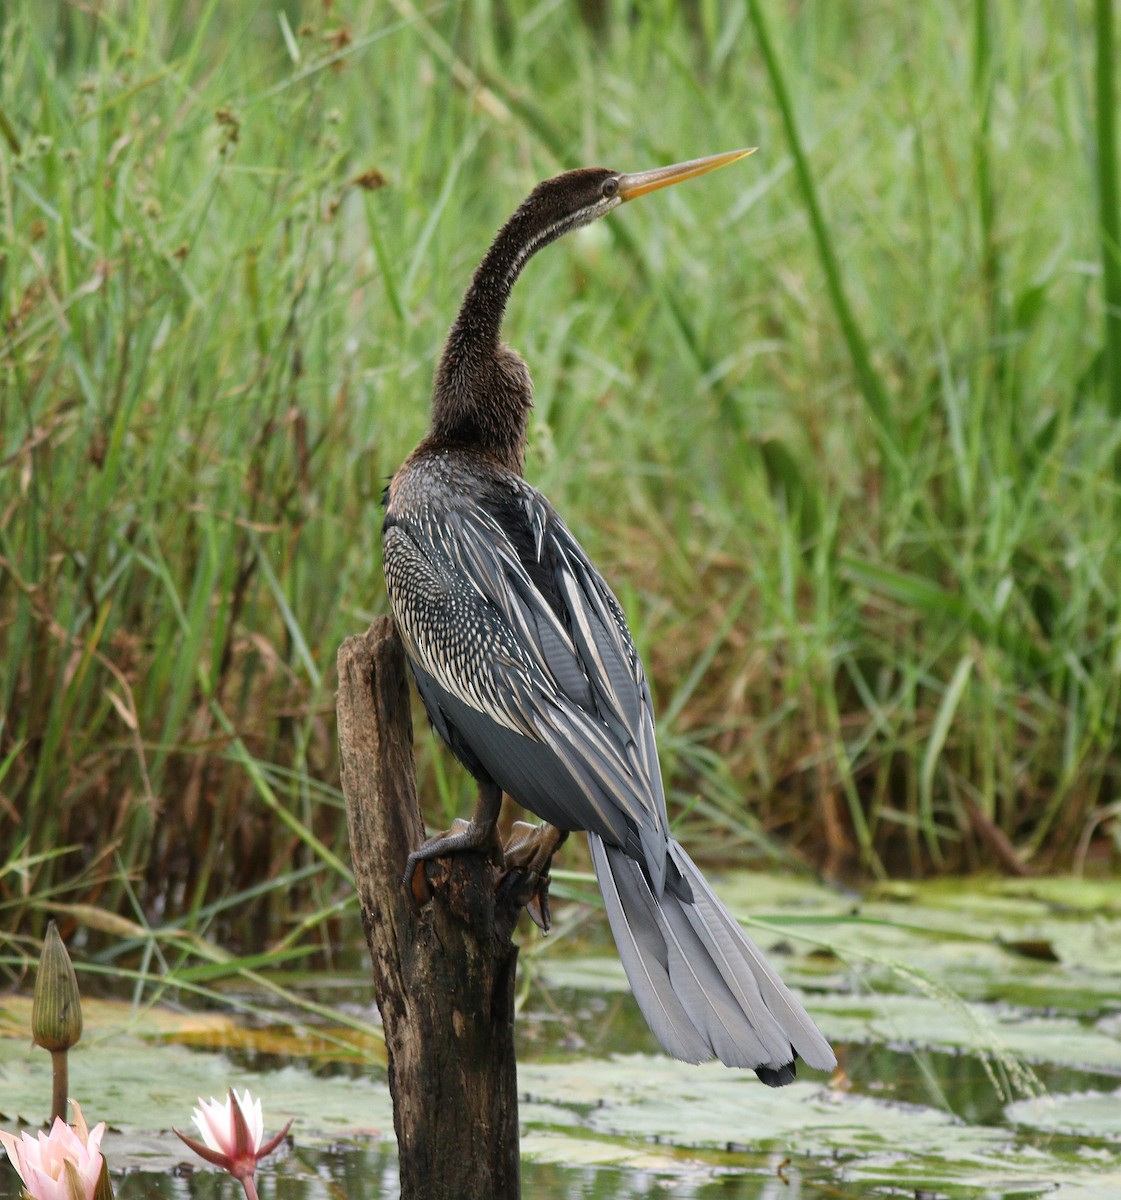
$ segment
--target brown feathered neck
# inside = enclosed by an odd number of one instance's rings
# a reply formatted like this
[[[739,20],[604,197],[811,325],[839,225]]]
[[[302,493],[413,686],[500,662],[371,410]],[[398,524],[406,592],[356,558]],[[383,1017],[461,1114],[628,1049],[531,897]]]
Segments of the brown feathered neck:
[[[435,377],[430,430],[421,447],[432,450],[449,445],[471,448],[489,455],[519,475],[523,470],[528,412],[532,404],[532,386],[528,369],[518,354],[500,342],[501,327],[511,290],[531,255],[571,229],[595,219],[610,206],[602,196],[602,182],[615,173],[603,168],[585,168],[545,181],[536,188],[501,229],[475,273],[448,336]]]

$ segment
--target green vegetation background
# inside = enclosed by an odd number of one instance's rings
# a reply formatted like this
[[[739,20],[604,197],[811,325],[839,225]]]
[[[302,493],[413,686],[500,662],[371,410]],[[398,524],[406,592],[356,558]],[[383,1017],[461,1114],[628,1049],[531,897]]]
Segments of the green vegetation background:
[[[419,4],[407,1],[11,3],[0,11],[0,896],[8,929],[38,929],[44,906],[80,902],[138,917],[211,913],[234,902],[250,941],[336,913],[349,897],[333,726],[334,651],[386,607],[379,560],[380,491],[424,428],[432,367],[465,283],[495,229],[538,178],[591,162],[630,170],[754,143],[760,153],[712,177],[647,198],[536,258],[516,291],[506,327],[537,381],[528,474],[555,502],[623,599],[654,684],[671,806],[698,852],[733,858],[791,853],[834,872],[905,873],[985,867],[1048,869],[1116,861],[1121,683],[1117,466],[1121,444],[1121,290],[1116,254],[1116,143],[1102,98],[1113,85],[1109,0],[1063,4],[609,0]],[[421,779],[435,823],[469,808],[471,787],[417,723]]]

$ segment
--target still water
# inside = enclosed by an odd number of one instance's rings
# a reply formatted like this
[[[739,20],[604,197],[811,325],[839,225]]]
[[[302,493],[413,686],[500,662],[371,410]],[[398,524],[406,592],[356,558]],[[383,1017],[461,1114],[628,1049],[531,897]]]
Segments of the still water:
[[[767,924],[752,929],[837,1049],[842,1069],[831,1080],[809,1071],[788,1089],[766,1089],[749,1073],[674,1063],[660,1055],[629,994],[618,960],[587,941],[530,941],[521,955],[522,1003],[518,1021],[524,1193],[525,1197],[732,1200],[820,1200],[872,1196],[943,1197],[947,1200],[1117,1200],[1121,1195],[1121,885],[1077,881],[951,882],[884,889],[857,902],[813,885],[745,877],[725,879],[721,890],[738,911],[752,912],[751,897],[767,896]],[[71,1086],[90,1120],[110,1123],[103,1145],[120,1199],[241,1200],[236,1183],[189,1158],[169,1129],[188,1128],[195,1099],[247,1086],[265,1102],[266,1132],[295,1117],[290,1142],[259,1168],[260,1199],[391,1200],[399,1195],[390,1103],[377,1039],[309,1025],[281,1008],[251,1020],[189,1011],[172,992],[156,1007],[111,998],[87,1002],[86,1033],[72,1057]],[[27,1047],[28,996],[0,996],[0,1128],[39,1120],[49,1085],[46,1056]],[[287,978],[289,993],[304,991],[330,1012],[375,1021],[367,974],[355,956],[352,972]],[[18,1180],[0,1164],[0,1200],[16,1200]]]

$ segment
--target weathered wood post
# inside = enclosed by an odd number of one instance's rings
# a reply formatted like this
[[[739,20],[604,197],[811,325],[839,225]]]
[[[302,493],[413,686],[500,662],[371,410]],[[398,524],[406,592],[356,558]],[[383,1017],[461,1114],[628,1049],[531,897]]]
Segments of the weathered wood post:
[[[496,892],[496,871],[483,853],[470,853],[426,864],[431,901],[420,905],[401,883],[407,856],[425,836],[416,791],[407,671],[403,650],[391,618],[378,619],[365,635],[348,638],[339,649],[337,710],[342,780],[347,809],[352,859],[388,1051],[389,1079],[399,1151],[402,1200],[506,1200],[520,1196],[516,1066],[513,1040],[516,949],[511,937],[524,897],[508,887]]]

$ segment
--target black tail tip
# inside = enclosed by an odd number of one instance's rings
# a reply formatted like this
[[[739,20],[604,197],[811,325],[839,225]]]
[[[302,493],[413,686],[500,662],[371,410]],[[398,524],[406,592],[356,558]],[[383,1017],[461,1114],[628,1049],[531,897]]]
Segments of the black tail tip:
[[[792,1061],[778,1068],[766,1066],[760,1066],[755,1069],[758,1078],[766,1085],[772,1087],[779,1087],[784,1086],[794,1081],[796,1077],[796,1062]]]

